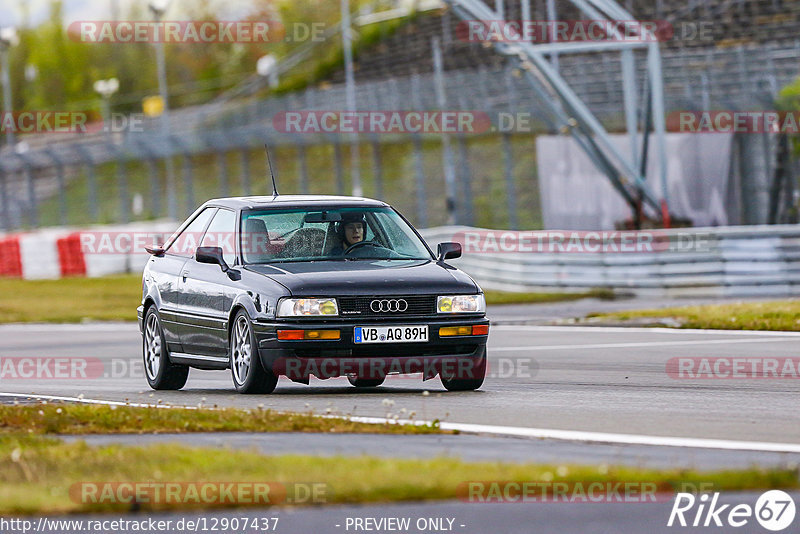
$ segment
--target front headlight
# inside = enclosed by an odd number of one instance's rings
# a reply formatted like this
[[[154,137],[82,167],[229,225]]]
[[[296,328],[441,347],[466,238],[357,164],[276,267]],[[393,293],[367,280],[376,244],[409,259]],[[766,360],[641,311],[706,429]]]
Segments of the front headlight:
[[[485,302],[485,298],[483,294],[477,295],[449,296],[439,296],[437,300],[437,312],[442,314],[457,313],[484,313],[486,308]]]
[[[338,316],[338,306],[335,299],[325,298],[302,298],[298,299],[290,298],[285,298],[280,300],[277,309],[277,317],[284,317],[321,316]]]

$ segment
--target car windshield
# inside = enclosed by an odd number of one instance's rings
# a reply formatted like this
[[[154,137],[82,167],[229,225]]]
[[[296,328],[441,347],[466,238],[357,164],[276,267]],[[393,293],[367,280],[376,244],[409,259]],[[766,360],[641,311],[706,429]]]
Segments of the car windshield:
[[[276,263],[281,262],[371,260],[432,260],[431,253],[414,231],[397,212],[388,207],[366,208],[313,208],[282,210],[252,210],[242,212],[241,237],[241,247],[245,264]]]

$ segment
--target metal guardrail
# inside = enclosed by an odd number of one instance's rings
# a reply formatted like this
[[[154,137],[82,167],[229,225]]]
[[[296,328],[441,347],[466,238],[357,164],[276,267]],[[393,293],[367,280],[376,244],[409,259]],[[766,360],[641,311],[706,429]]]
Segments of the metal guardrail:
[[[670,230],[654,231],[654,243],[681,244],[687,251],[671,250],[642,253],[582,253],[570,252],[548,253],[475,253],[466,245],[464,256],[451,262],[472,276],[486,289],[513,291],[578,292],[594,288],[605,288],[644,296],[695,297],[751,296],[778,297],[800,296],[800,225],[784,225]],[[55,245],[56,238],[86,232],[99,236],[106,234],[112,239],[122,236],[133,242],[132,236],[169,235],[177,226],[178,222],[163,220],[139,223],[85,228],[57,228],[18,234],[0,234],[0,242],[10,239],[30,241],[20,247],[24,266],[22,275],[28,278],[59,277],[59,260]],[[85,275],[96,276],[141,271],[149,256],[143,250],[136,248],[124,252],[84,251]],[[504,236],[517,234],[503,230],[488,230],[462,226],[426,228],[420,232],[433,250],[440,242],[457,241],[464,245],[468,234]],[[51,253],[43,254],[49,243]]]
[[[514,291],[554,291],[577,292],[592,288],[604,288],[644,295],[678,297],[717,296],[800,296],[800,226],[785,225],[672,230],[658,231],[658,236],[675,243],[703,241],[704,245],[687,251],[668,251],[637,253],[614,252],[594,253],[567,252],[547,253],[475,253],[466,248],[462,258],[452,263],[472,276],[485,288]],[[463,241],[465,232],[492,232],[468,227],[442,227],[422,231],[424,238],[435,249],[436,243],[453,240]],[[494,231],[499,237],[504,231]]]

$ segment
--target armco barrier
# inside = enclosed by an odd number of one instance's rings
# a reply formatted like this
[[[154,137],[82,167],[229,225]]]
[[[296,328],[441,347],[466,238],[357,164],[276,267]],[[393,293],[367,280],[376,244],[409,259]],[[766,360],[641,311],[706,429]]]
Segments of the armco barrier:
[[[592,288],[605,288],[644,295],[681,296],[800,296],[800,225],[688,229],[658,231],[659,235],[677,241],[680,237],[690,242],[700,236],[708,245],[684,251],[669,251],[634,253],[613,252],[599,253],[573,252],[556,252],[470,253],[467,246],[464,256],[452,263],[471,275],[485,288],[513,291],[552,291],[577,292]],[[423,236],[434,250],[438,243],[446,241],[464,241],[465,232],[491,232],[487,230],[463,227],[442,227],[422,231]],[[494,231],[499,237],[504,231]]]
[[[684,251],[583,253],[573,252],[470,253],[467,248],[464,256],[452,263],[472,275],[484,288],[517,291],[579,292],[590,288],[605,288],[645,295],[686,296],[800,296],[800,226],[753,226],[659,231],[659,235],[668,239],[686,238],[689,242],[701,235],[709,245]],[[84,230],[70,229],[49,229],[29,233],[0,236],[0,276],[22,277],[29,279],[68,276],[96,276],[141,272],[149,255],[138,248],[122,252],[90,251],[80,241],[87,233],[116,235],[125,234],[169,234],[178,226],[175,222],[159,221],[118,226],[95,227]],[[464,227],[440,227],[421,231],[433,250],[439,242],[464,240],[465,232],[491,232],[487,230]],[[505,231],[493,231],[499,236]]]

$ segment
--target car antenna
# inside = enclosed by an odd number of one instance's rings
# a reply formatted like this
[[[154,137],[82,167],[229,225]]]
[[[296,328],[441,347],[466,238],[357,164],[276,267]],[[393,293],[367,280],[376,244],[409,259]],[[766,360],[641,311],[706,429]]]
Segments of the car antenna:
[[[272,180],[273,192],[273,198],[279,196],[278,190],[277,189],[275,177],[271,163],[270,155],[269,150],[267,144],[264,144],[268,162],[268,166]]]

